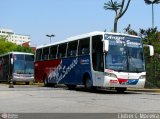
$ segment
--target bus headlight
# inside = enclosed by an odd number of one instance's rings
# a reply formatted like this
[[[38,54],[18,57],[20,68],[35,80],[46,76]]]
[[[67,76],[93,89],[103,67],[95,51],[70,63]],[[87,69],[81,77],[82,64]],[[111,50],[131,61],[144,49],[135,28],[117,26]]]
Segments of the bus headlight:
[[[138,78],[141,79],[145,79],[146,77],[146,75],[142,75]]]
[[[105,72],[105,75],[109,77],[117,78],[117,76],[115,74],[111,73],[109,73]]]

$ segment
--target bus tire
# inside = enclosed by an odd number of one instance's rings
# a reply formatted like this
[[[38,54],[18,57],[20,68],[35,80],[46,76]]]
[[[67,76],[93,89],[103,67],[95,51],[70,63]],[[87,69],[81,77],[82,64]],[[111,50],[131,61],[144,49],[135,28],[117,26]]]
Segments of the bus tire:
[[[43,79],[44,86],[47,87],[49,86],[48,80],[46,74]]]
[[[119,87],[115,88],[118,94],[119,93],[123,93],[128,89],[123,87],[122,87]]]
[[[76,85],[69,84],[65,85],[67,86],[69,90],[74,90],[76,87]]]
[[[88,89],[90,90],[91,89],[93,88],[93,83],[90,77],[89,76],[85,76],[84,79],[84,83],[85,89],[89,90]]]

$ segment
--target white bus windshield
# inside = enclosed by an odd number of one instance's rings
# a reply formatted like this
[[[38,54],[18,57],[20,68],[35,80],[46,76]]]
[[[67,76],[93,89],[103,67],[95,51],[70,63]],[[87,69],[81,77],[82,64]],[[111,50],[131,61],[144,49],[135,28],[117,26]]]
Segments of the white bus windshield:
[[[106,60],[105,68],[117,71],[128,72],[144,72],[145,70],[145,63],[144,59],[142,43],[141,44],[141,39],[136,37],[123,36],[113,35],[107,35],[109,34],[105,35],[105,40],[109,40],[109,50],[106,54],[105,56]]]
[[[14,54],[13,58],[14,56],[14,65],[13,63],[14,67],[14,73],[21,74],[33,74],[34,72],[34,56],[33,55],[29,55],[17,54],[16,55]]]

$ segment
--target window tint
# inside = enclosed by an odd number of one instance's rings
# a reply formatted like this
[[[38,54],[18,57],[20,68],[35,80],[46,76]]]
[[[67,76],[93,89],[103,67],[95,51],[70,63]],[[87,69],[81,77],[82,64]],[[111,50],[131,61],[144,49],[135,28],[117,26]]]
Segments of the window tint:
[[[84,38],[86,39],[81,39],[79,42],[78,54],[81,55],[85,55],[89,54],[90,48],[89,49],[90,38]]]
[[[41,60],[42,50],[43,49],[37,49],[36,52],[36,60]]]
[[[13,54],[14,60],[24,60],[25,57],[23,56],[25,55],[17,54]]]
[[[47,48],[44,48],[43,51],[42,59],[44,60],[48,60],[49,50],[48,46]]]
[[[67,56],[72,56],[70,57],[75,56],[76,56],[77,52],[77,49],[78,41],[74,41],[69,43],[68,44]]]
[[[25,60],[28,61],[34,61],[34,55],[25,55]]]
[[[59,58],[67,56],[66,55],[66,50],[67,44],[63,44],[59,45],[58,49],[58,53],[57,57]]]
[[[50,49],[50,57],[48,58],[52,59],[56,58],[57,52],[57,46],[51,46]]]

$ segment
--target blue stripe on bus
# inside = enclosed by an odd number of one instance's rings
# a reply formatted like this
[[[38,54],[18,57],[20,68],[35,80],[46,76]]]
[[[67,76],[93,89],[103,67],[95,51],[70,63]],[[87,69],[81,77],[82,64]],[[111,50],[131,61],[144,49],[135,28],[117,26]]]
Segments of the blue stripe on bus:
[[[72,84],[79,85],[83,84],[83,75],[86,73],[88,73],[92,79],[91,74],[90,57],[89,55],[85,55],[87,56],[82,56],[66,58],[62,58],[60,63],[54,71],[49,74],[48,82],[51,83],[68,84]]]

